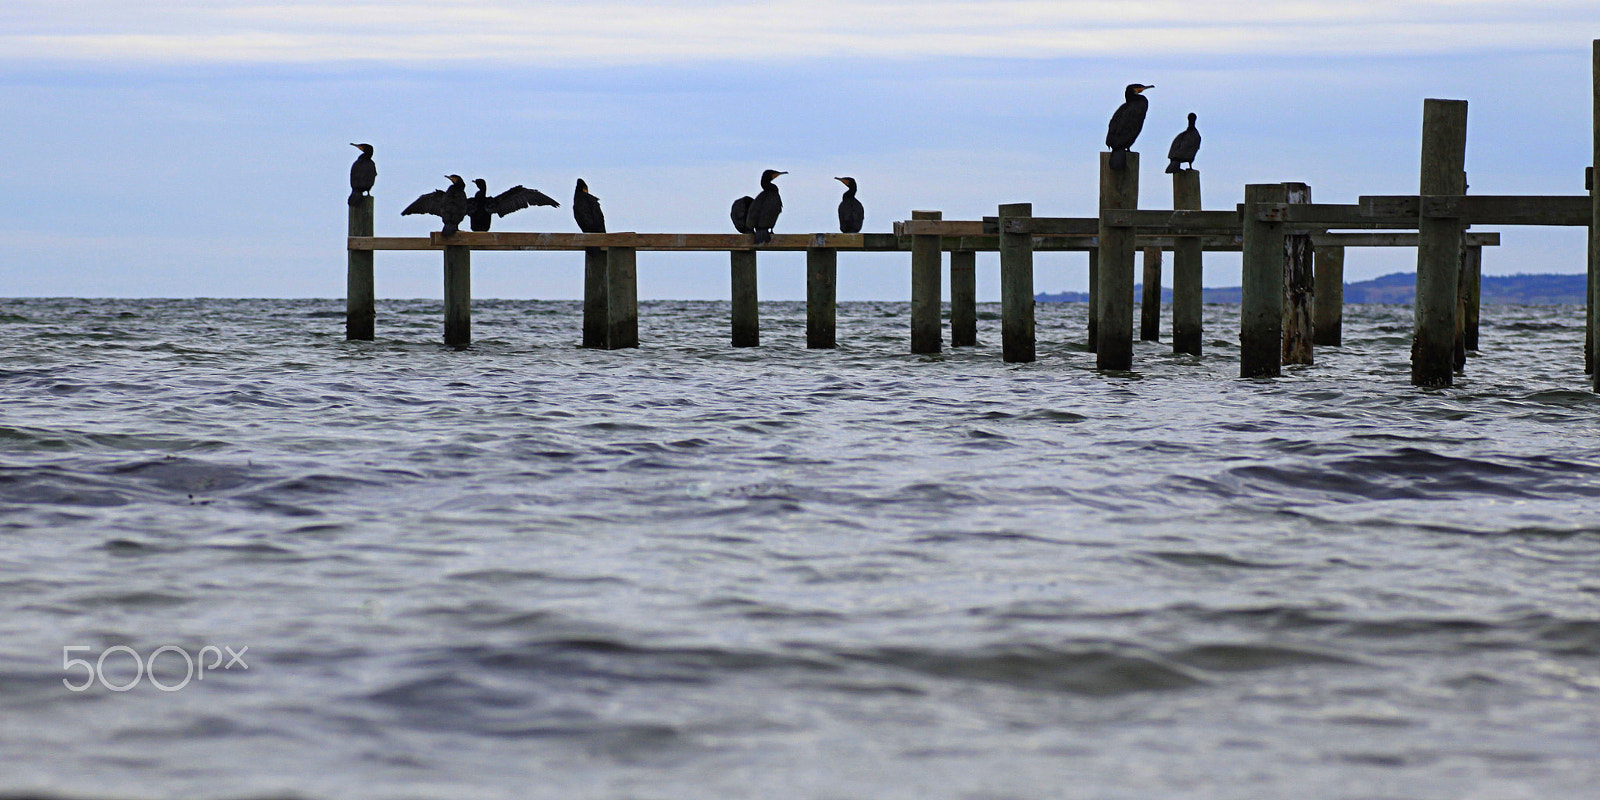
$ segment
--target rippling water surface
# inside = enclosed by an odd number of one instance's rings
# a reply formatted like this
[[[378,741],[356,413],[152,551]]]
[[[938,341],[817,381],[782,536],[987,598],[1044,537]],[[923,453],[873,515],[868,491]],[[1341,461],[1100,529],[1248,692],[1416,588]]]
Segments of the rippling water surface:
[[[932,358],[907,355],[906,304],[842,304],[837,351],[806,351],[801,304],[764,304],[763,348],[729,348],[726,303],[643,303],[640,350],[577,349],[578,303],[479,301],[471,350],[442,348],[437,300],[382,303],[376,343],[344,342],[342,301],[1,300],[0,318],[0,791],[119,797],[1002,798],[1087,797],[1590,798],[1600,772],[1600,401],[1583,387],[1580,309],[1486,307],[1482,347],[1452,390],[1408,386],[1409,308],[1352,307],[1344,346],[1276,380],[1237,380],[1236,308],[1208,306],[1206,357],[1174,357],[1167,342],[1135,345],[1136,373],[1100,375],[1082,346],[1083,305],[1040,305],[1038,362],[1001,364],[996,308],[982,310],[981,346]],[[185,683],[187,661],[242,651],[242,663]],[[154,677],[137,674],[132,658],[156,655]]]

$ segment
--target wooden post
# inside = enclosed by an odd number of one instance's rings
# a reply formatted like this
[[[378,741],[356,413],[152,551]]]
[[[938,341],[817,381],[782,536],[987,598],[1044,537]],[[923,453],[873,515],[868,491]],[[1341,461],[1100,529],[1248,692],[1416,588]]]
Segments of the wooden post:
[[[1590,173],[1591,215],[1589,230],[1588,268],[1590,291],[1588,305],[1589,351],[1600,355],[1600,293],[1600,38],[1593,41],[1592,70],[1593,92],[1593,148]],[[1590,369],[1593,375],[1592,388],[1600,392],[1600,367]]]
[[[1462,321],[1464,350],[1474,352],[1479,351],[1479,329],[1481,298],[1481,265],[1483,249],[1482,245],[1468,245],[1464,250],[1462,277],[1463,289],[1463,308]]]
[[[1312,332],[1314,346],[1342,346],[1343,271],[1345,251],[1344,246],[1319,246],[1314,248],[1314,294],[1312,302]]]
[[[607,256],[605,248],[585,248],[584,298],[582,332],[582,347],[589,348],[606,349],[609,314],[607,271]]]
[[[1313,261],[1314,255],[1309,234],[1297,233],[1285,236],[1283,262],[1285,299],[1283,310],[1282,364],[1308,365],[1313,363],[1313,326],[1311,306],[1314,294]],[[1303,183],[1285,183],[1286,202],[1292,204],[1309,204],[1311,200],[1311,188]]]
[[[1035,361],[1036,352],[1033,277],[1033,245],[1031,233],[1010,233],[1005,230],[1008,219],[1032,217],[1032,203],[1000,204],[998,211],[1000,230],[999,254],[1000,258],[1002,342],[1003,361],[1009,363],[1026,363]]]
[[[957,250],[950,253],[951,333],[951,347],[977,346],[976,284],[975,273],[976,252],[969,250]]]
[[[1199,237],[1176,237],[1173,250],[1173,352],[1197,355],[1202,354],[1203,268],[1202,244]],[[1173,172],[1174,210],[1201,210],[1201,191],[1198,171],[1191,169]]]
[[[942,321],[941,274],[942,258],[939,235],[917,235],[912,237],[911,313],[911,353],[916,354],[940,353],[942,346]],[[942,220],[942,211],[914,211],[912,213],[912,220]]]
[[[1098,340],[1098,327],[1100,311],[1098,302],[1100,295],[1098,290],[1099,274],[1099,251],[1098,246],[1088,251],[1088,294],[1087,349],[1091,352],[1097,352]]]
[[[1261,220],[1261,212],[1286,201],[1285,184],[1253,184],[1246,187],[1243,215],[1241,333],[1241,378],[1274,377],[1281,375],[1281,362],[1284,236],[1282,222]]]
[[[634,348],[639,346],[636,265],[636,248],[617,246],[606,248],[608,298],[606,349]]]
[[[1464,230],[1462,219],[1420,215],[1418,221],[1418,263],[1414,311],[1415,331],[1413,340],[1411,379],[1412,385],[1439,387],[1453,384],[1453,357],[1457,300],[1457,281]],[[1424,110],[1419,195],[1460,195],[1465,193],[1464,166],[1467,112],[1467,101],[1425,99]]]
[[[759,323],[757,277],[757,251],[753,250],[730,250],[731,274],[731,324],[732,328],[731,343],[733,347],[750,347],[759,346]]]
[[[806,334],[807,347],[814,349],[836,348],[837,269],[837,250],[830,248],[808,248],[806,258],[807,276]]]
[[[374,250],[348,250],[347,255],[347,340],[373,340],[375,336],[375,305]],[[370,196],[362,196],[356,205],[349,205],[348,222],[348,236],[370,237],[374,235],[374,199]]]
[[[1096,290],[1100,312],[1096,333],[1096,363],[1099,370],[1129,370],[1132,366],[1132,319],[1135,241],[1135,228],[1107,225],[1104,213],[1109,210],[1138,208],[1139,154],[1129,151],[1125,170],[1112,170],[1109,165],[1110,153],[1100,152],[1100,203],[1101,217],[1098,230],[1099,278]]]
[[[456,245],[447,245],[444,249],[444,344],[460,348],[468,346],[471,340],[471,303],[470,248]]]
[[[1141,341],[1159,341],[1161,297],[1162,262],[1162,250],[1158,247],[1146,247],[1143,251],[1143,291],[1141,299],[1141,313],[1140,336]]]

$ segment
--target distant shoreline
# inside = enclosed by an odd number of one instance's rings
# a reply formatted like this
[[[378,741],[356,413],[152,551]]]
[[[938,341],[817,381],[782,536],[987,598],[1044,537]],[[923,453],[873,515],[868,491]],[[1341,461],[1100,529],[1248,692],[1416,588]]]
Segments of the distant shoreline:
[[[1587,276],[1582,274],[1518,274],[1507,276],[1482,276],[1480,304],[1487,305],[1586,305]],[[1413,301],[1415,286],[1415,273],[1393,273],[1373,279],[1344,285],[1344,302],[1348,304],[1409,304]],[[1204,303],[1240,303],[1240,287],[1203,288],[1202,299]],[[1034,299],[1039,302],[1086,302],[1089,294],[1081,292],[1037,293]],[[1162,302],[1171,302],[1171,287],[1162,287]],[[1136,295],[1142,296],[1142,284],[1135,287]]]

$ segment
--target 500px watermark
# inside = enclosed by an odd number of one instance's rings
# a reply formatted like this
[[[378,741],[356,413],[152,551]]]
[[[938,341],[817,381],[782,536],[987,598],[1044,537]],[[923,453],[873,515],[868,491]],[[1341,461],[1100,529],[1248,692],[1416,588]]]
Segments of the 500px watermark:
[[[62,647],[63,671],[70,672],[81,669],[84,673],[80,682],[74,682],[71,676],[62,679],[63,685],[70,691],[81,692],[89,689],[96,683],[114,692],[123,692],[134,688],[146,679],[160,691],[173,692],[184,688],[193,680],[203,680],[207,671],[250,669],[243,657],[249,648],[245,646],[236,650],[230,646],[204,646],[193,656],[186,650],[173,644],[156,648],[143,658],[133,647],[117,645],[106,648],[93,660],[73,657],[73,653],[93,650],[88,644]],[[107,670],[108,659],[114,656],[126,656],[118,661],[131,661],[132,677],[118,666],[117,660],[112,662],[114,677],[108,677]],[[177,680],[179,660],[182,664],[182,681]],[[157,672],[158,658],[164,664],[161,674]],[[224,650],[228,658],[224,664]],[[208,655],[213,658],[207,663]]]

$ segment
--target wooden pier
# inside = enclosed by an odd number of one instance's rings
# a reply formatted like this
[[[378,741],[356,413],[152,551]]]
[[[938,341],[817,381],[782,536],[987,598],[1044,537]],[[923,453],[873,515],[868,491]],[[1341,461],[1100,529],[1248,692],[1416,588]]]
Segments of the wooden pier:
[[[1355,204],[1313,203],[1307,184],[1255,184],[1244,187],[1243,202],[1227,210],[1202,210],[1197,170],[1173,174],[1174,209],[1139,209],[1139,153],[1129,152],[1127,170],[1112,171],[1103,152],[1097,217],[1037,217],[1030,203],[999,204],[995,216],[976,220],[945,220],[939,211],[917,211],[886,233],[777,234],[761,247],[745,234],[468,232],[405,238],[373,236],[372,200],[350,208],[347,338],[374,338],[374,250],[441,250],[445,269],[445,343],[458,347],[470,344],[470,254],[472,250],[581,251],[585,253],[583,346],[608,349],[639,346],[636,265],[638,251],[729,252],[732,298],[731,345],[759,346],[757,267],[760,251],[807,252],[807,347],[835,347],[837,252],[909,253],[911,270],[910,353],[939,353],[943,343],[940,302],[944,252],[950,254],[951,346],[976,344],[975,253],[1000,253],[1002,359],[1028,363],[1037,357],[1033,307],[1033,253],[1040,250],[1088,252],[1091,293],[1087,339],[1101,371],[1133,370],[1134,254],[1146,250],[1146,292],[1159,292],[1160,252],[1173,253],[1173,351],[1199,356],[1202,339],[1200,304],[1204,251],[1242,252],[1241,377],[1278,376],[1284,363],[1311,363],[1314,348],[1342,343],[1342,273],[1347,247],[1415,247],[1418,255],[1412,382],[1420,386],[1448,386],[1463,364],[1461,354],[1478,346],[1478,288],[1483,248],[1501,244],[1501,236],[1472,226],[1587,226],[1589,233],[1588,353],[1599,352],[1600,189],[1590,175],[1584,196],[1490,196],[1465,193],[1466,101],[1426,99],[1417,195],[1360,197]],[[1594,162],[1600,162],[1600,40],[1594,41]],[[1594,388],[1600,392],[1600,371],[1592,368]]]

